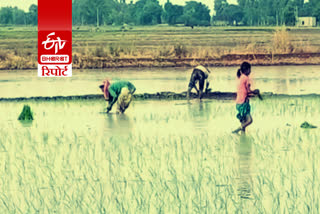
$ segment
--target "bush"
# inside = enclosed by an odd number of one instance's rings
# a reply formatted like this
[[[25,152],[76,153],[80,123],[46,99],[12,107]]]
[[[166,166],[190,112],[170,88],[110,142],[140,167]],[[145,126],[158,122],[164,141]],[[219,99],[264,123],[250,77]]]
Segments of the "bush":
[[[4,50],[0,50],[0,61],[3,61],[7,59],[8,57],[8,52]]]
[[[109,46],[109,51],[112,56],[119,57],[120,56],[121,48],[118,46],[116,46],[112,44]]]
[[[187,52],[187,48],[183,45],[181,44],[178,44],[174,45],[174,50],[175,56],[180,58],[181,57],[183,56],[184,57],[186,56],[188,51]]]
[[[285,30],[287,29],[282,29],[276,31],[273,36],[273,48],[274,52],[279,53],[291,53],[294,51],[294,47],[291,42],[289,33]]]
[[[99,46],[97,46],[94,51],[94,56],[101,57],[106,57],[107,55],[107,53],[103,47]]]
[[[173,51],[171,50],[173,49],[167,46],[162,46],[164,47],[160,47],[159,50],[159,56],[162,57],[167,57],[171,56]]]

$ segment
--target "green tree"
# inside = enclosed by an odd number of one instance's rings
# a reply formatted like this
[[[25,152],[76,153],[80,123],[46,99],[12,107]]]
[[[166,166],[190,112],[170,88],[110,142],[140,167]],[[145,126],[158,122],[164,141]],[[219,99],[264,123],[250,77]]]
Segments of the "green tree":
[[[199,2],[194,1],[190,1],[188,2],[187,2],[185,7],[184,8],[183,16],[185,23],[186,26],[209,26],[210,24],[210,11],[207,6]]]
[[[300,9],[303,8],[304,2],[304,0],[294,0],[294,6],[296,6]]]
[[[291,2],[285,7],[284,12],[284,19],[285,25],[294,26],[296,22],[296,8],[295,8],[293,3]]]
[[[135,23],[139,25],[143,25],[160,24],[161,22],[162,7],[160,5],[158,0],[140,0],[136,2],[134,6],[134,11],[132,15],[135,19]]]
[[[27,19],[27,14],[22,10],[16,7],[12,8],[13,7],[2,7],[0,10],[0,24],[17,25],[36,24],[37,20],[37,18],[35,21],[31,19],[30,18],[29,23]],[[28,15],[30,13],[29,11]],[[32,13],[32,10],[31,11]]]
[[[316,7],[319,2],[319,0],[310,0],[308,1],[313,8]]]
[[[87,13],[87,17],[88,21],[92,24],[95,23],[97,27],[104,21],[105,15],[107,11],[106,10],[106,1],[102,0],[87,0],[86,5]]]
[[[38,6],[34,4],[33,4],[29,7],[29,11],[27,15],[28,23],[29,24],[33,25],[37,25],[38,21]]]
[[[319,25],[320,19],[320,2],[316,3],[318,4],[314,4],[316,5],[314,6],[312,15],[315,17],[316,17],[318,25]]]
[[[73,25],[82,25],[86,23],[86,21],[84,15],[84,10],[82,10],[83,6],[84,8],[85,6],[86,1],[84,0],[73,0],[72,3],[72,17]]]
[[[242,10],[244,14],[243,22],[247,25],[281,25],[286,24],[293,25],[295,22],[295,18],[298,11],[302,9],[304,4],[304,0],[238,0],[238,4]]]
[[[73,24],[83,25],[86,24],[99,26],[102,25],[119,24],[119,25],[132,21],[131,11],[132,3],[129,5],[126,4],[124,0],[73,0]]]
[[[239,7],[241,6],[230,4],[232,5],[227,5],[222,11],[220,15],[221,18],[223,18],[223,20],[227,21],[232,25],[233,25],[235,21],[236,26],[243,18],[243,13],[241,8]]]
[[[26,21],[26,15],[24,11],[19,9],[16,7],[14,8],[13,8],[12,12],[13,24],[18,25],[24,25],[22,24],[26,25],[27,24]]]
[[[83,24],[90,24],[98,26],[108,24],[112,24],[112,19],[111,15],[114,8],[115,9],[117,4],[119,4],[117,1],[113,0],[75,0],[75,2],[73,2],[73,17],[74,23]]]
[[[127,24],[132,22],[132,18],[130,15],[129,5],[125,4],[126,3],[122,0],[120,4],[115,4],[115,7],[113,7],[110,17],[111,17],[113,24],[120,25]]]
[[[0,10],[0,23],[3,24],[13,24],[13,18],[12,7],[2,7]]]
[[[309,17],[313,15],[313,9],[310,3],[308,2],[306,3],[305,3],[301,9],[299,11],[299,17]]]
[[[224,16],[223,18],[223,13],[224,9],[228,6],[228,4],[226,0],[215,0],[214,3],[214,9],[216,13],[215,18],[217,20],[225,20]]]
[[[148,0],[146,4],[144,5],[143,12],[143,17],[142,15],[143,23],[146,24],[160,24],[161,22],[162,7],[160,6],[158,1],[150,0]]]
[[[245,25],[256,25],[258,24],[259,14],[259,1],[253,0],[238,0],[238,4],[242,10],[243,12],[243,21]]]
[[[183,10],[183,6],[178,5],[174,5],[168,0],[166,4],[164,6],[164,10],[163,15],[165,22],[169,24],[169,25],[173,25],[181,22],[182,20]]]

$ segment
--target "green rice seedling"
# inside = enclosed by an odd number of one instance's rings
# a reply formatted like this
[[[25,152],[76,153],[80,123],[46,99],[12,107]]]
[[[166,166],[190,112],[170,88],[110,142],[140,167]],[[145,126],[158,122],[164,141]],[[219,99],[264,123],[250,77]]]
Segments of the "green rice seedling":
[[[32,121],[33,119],[33,114],[29,105],[24,105],[23,109],[18,118],[18,120],[27,121]]]
[[[320,133],[307,131],[300,128],[301,121],[313,121],[320,113],[318,99],[297,97],[288,100],[296,106],[289,108],[287,99],[277,98],[269,98],[262,102],[252,99],[254,123],[248,129],[247,136],[249,140],[244,142],[240,137],[230,134],[232,128],[238,125],[233,102],[206,101],[202,104],[180,105],[184,101],[136,101],[124,119],[114,115],[98,114],[102,102],[73,100],[69,101],[29,102],[35,112],[45,112],[45,117],[37,117],[32,126],[22,129],[19,121],[13,120],[19,108],[20,102],[0,103],[1,120],[0,125],[0,171],[1,175],[0,213],[28,213],[40,212],[77,213],[111,213],[115,212],[140,213],[191,213],[195,212],[204,213],[319,213],[320,173],[317,169],[317,164],[320,160],[317,155],[320,151],[318,144]],[[241,197],[239,190],[243,190],[248,197]],[[305,112],[305,105],[313,114]],[[57,125],[47,121],[61,121]],[[154,106],[161,104],[161,108],[155,110]]]
[[[317,127],[307,122],[303,122],[305,123],[302,123],[300,127],[306,129],[310,129],[317,128]]]

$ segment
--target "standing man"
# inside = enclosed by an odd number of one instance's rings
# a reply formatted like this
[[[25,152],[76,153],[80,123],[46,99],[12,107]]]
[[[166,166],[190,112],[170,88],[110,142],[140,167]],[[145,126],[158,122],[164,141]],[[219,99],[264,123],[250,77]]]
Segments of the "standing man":
[[[111,110],[114,103],[117,102],[117,113],[124,113],[124,112],[128,107],[132,100],[132,96],[136,89],[134,85],[131,83],[127,81],[118,81],[111,84],[110,84],[109,80],[105,80],[102,85],[99,86],[103,93],[106,101],[109,101],[109,105],[106,109],[108,114]]]
[[[203,91],[205,79],[206,81],[206,86],[205,93],[209,92],[208,91],[209,83],[208,79],[209,73],[211,73],[209,69],[201,65],[200,65],[196,67],[195,67],[192,73],[188,87],[187,97],[189,100],[191,90],[194,88],[196,90],[199,97],[199,99],[201,99],[203,95]],[[199,90],[197,89],[196,84],[198,81],[199,83]]]

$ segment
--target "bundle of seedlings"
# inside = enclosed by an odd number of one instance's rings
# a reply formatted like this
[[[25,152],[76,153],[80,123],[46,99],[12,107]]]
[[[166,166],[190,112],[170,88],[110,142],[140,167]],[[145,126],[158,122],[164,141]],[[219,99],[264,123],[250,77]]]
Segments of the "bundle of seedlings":
[[[26,121],[30,121],[33,120],[33,114],[29,105],[24,105],[23,109],[19,117],[18,116],[18,120]]]
[[[300,127],[303,128],[308,129],[317,128],[317,126],[315,126],[307,122],[303,122],[305,123],[302,123]]]

